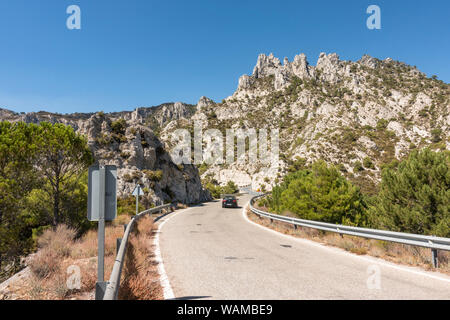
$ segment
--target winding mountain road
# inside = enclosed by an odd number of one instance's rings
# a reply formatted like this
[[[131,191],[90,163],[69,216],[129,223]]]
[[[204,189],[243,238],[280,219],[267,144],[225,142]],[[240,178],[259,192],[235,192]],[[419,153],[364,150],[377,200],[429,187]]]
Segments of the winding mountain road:
[[[166,217],[159,234],[159,245],[164,268],[176,299],[236,299],[240,300],[277,299],[450,299],[450,277],[437,273],[394,264],[376,258],[355,255],[336,248],[329,247],[307,240],[290,237],[267,229],[249,221],[243,213],[243,208],[233,209],[223,209],[219,200],[187,209]],[[249,194],[239,198],[240,206],[245,206],[250,198]]]

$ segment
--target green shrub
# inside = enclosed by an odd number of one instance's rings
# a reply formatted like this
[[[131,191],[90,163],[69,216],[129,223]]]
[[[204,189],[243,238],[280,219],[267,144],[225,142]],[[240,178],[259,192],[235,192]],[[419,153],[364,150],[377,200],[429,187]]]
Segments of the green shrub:
[[[360,161],[357,161],[353,163],[353,167],[355,172],[359,172],[364,171],[364,168]]]
[[[232,181],[228,181],[226,185],[223,187],[222,188],[222,194],[233,194],[238,192],[239,190],[236,184]]]
[[[128,152],[121,152],[120,155],[122,158],[127,159],[132,155]]]
[[[370,157],[365,157],[363,161],[363,166],[368,169],[375,169],[375,167]]]
[[[111,129],[115,134],[119,135],[123,135],[125,134],[126,126],[126,122],[122,117],[121,119],[111,122]]]
[[[161,180],[163,176],[163,171],[161,170],[151,171],[153,170],[143,170],[145,177],[150,180],[155,181],[161,181]]]
[[[212,179],[205,184],[205,188],[210,192],[212,197],[216,199],[220,199],[223,194],[233,194],[238,193],[239,189],[236,184],[232,181],[228,181],[228,183],[224,186],[220,186],[216,180]]]
[[[379,119],[376,126],[377,130],[385,130],[387,127],[389,123],[389,121],[385,119]]]
[[[440,128],[435,128],[437,129],[433,129],[431,132],[432,137],[432,141],[433,143],[437,143],[441,141],[443,139],[441,138],[442,130]]]
[[[139,180],[142,176],[142,175],[139,171],[135,171],[131,173],[132,174],[127,173],[123,175],[123,177],[124,181],[130,183]]]
[[[309,168],[288,174],[281,185],[274,187],[272,194],[270,208],[281,214],[285,209],[296,214],[301,218],[341,224],[365,226],[365,218],[364,211],[365,207],[363,197],[358,188],[353,185],[343,177],[337,168],[333,166],[328,166],[324,161],[318,161]]]
[[[383,169],[380,190],[374,205],[370,207],[369,214],[370,222],[373,227],[396,231],[450,237],[450,155],[449,151],[439,152],[434,152],[429,149],[425,149],[421,151],[413,151],[407,159],[393,166],[387,166]]]

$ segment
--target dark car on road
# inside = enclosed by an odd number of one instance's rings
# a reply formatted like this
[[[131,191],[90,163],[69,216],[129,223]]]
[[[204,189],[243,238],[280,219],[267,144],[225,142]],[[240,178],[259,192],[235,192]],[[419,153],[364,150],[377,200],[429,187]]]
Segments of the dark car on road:
[[[222,208],[229,207],[237,208],[238,206],[236,197],[231,195],[229,196],[224,196],[222,202]]]

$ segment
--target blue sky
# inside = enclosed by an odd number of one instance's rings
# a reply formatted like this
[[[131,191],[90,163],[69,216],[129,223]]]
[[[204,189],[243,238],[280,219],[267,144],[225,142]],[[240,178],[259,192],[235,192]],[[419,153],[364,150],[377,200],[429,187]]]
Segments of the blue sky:
[[[414,65],[430,76],[436,74],[442,81],[450,82],[450,46],[449,1],[402,1],[355,0],[337,1],[194,0],[174,1],[125,0],[0,0],[0,107],[26,112],[43,110],[62,113],[130,110],[138,106],[150,106],[172,101],[181,101],[194,104],[203,95],[219,101],[233,93],[237,86],[239,75],[251,73],[259,53],[272,53],[281,59],[288,57],[291,61],[297,53],[305,53],[311,65],[315,65],[320,52],[336,52],[344,60],[357,60],[365,53],[381,59],[388,57]],[[81,7],[82,30],[68,30],[66,26],[66,8],[73,3]],[[375,3],[381,8],[382,30],[369,30],[366,26],[366,7]]]

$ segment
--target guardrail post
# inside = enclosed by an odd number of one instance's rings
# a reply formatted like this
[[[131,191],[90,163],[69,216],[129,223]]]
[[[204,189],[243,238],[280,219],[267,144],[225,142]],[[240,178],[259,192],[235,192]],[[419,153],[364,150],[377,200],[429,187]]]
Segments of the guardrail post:
[[[122,240],[122,238],[117,238],[116,241],[116,254],[117,256]]]
[[[260,210],[254,207],[255,200],[261,198],[261,194],[252,198],[249,203],[251,212],[259,217],[261,222],[264,219],[270,219],[270,223],[274,223],[274,220],[280,221],[284,223],[288,223],[293,224],[295,229],[297,229],[297,225],[303,228],[310,228],[318,230],[322,230],[322,232],[333,232],[340,235],[344,239],[344,235],[362,237],[362,238],[393,242],[416,246],[431,249],[431,262],[434,268],[438,268],[439,266],[438,250],[450,251],[450,238],[423,235],[400,232],[395,232],[382,230],[365,228],[342,225],[338,225],[324,222],[293,218],[285,216],[282,218],[277,218],[277,216]]]
[[[96,289],[96,300],[117,300],[119,291],[121,274],[123,266],[125,260],[125,256],[127,248],[127,244],[129,240],[130,234],[132,232],[133,224],[138,222],[139,218],[144,216],[144,214],[153,213],[153,210],[156,212],[164,210],[166,211],[170,208],[167,206],[163,207],[159,206],[153,209],[148,210],[142,212],[137,215],[133,216],[128,224],[124,224],[124,233],[123,238],[116,238],[116,259],[114,263],[109,282],[97,282]],[[124,244],[122,247],[122,242]]]
[[[438,266],[438,253],[437,249],[431,249],[432,253],[432,263],[434,268],[437,268]]]

